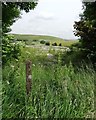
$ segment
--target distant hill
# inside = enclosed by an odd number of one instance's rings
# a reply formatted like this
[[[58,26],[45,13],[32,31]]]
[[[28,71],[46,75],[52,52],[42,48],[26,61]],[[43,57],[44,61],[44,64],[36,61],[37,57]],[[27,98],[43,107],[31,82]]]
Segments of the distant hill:
[[[11,34],[14,35],[15,39],[22,40],[23,41],[24,40],[29,41],[29,44],[31,44],[31,42],[37,40],[39,43],[41,40],[45,40],[49,42],[50,42],[50,44],[54,43],[55,41],[57,44],[61,44],[60,43],[64,46],[70,46],[70,45],[75,43],[79,41],[77,40],[66,40],[65,38],[65,40],[61,38],[52,36],[40,35],[34,35],[20,34]]]

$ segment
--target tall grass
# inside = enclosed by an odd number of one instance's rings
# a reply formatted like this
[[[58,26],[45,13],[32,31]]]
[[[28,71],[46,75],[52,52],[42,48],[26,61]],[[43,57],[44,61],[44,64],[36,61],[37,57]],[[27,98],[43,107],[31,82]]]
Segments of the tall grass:
[[[17,64],[13,65],[15,64],[10,64],[4,68],[3,71],[3,80],[2,87],[3,91],[2,89],[3,92],[2,99],[3,97],[2,102],[3,118],[7,119],[9,118],[13,118],[24,117],[25,111],[25,106],[26,108],[25,103],[26,92],[25,87],[25,74],[24,67],[22,65],[20,66]]]
[[[28,99],[26,95],[26,90],[25,86],[26,82],[25,77],[26,79],[25,70],[25,64],[23,63],[15,64],[17,63],[13,63],[9,66],[6,66],[3,71],[3,118],[32,118],[86,118],[88,117],[93,118],[94,116],[93,114],[95,110],[94,105],[94,82],[96,74],[96,72],[90,67],[86,66],[86,68],[81,67],[83,68],[78,69],[78,71],[74,70],[74,68],[71,63],[67,66],[62,66],[59,64],[49,66],[45,66],[41,64],[33,64],[32,67],[32,88],[31,95]]]

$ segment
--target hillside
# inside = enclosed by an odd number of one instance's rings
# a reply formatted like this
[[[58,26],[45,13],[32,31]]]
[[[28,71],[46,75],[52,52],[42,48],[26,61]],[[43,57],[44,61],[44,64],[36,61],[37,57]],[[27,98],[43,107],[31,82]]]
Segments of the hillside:
[[[38,43],[36,44],[40,43],[41,40],[45,40],[49,42],[50,42],[50,44],[57,42],[55,43],[60,44],[61,42],[62,46],[70,46],[70,45],[75,43],[79,41],[77,40],[66,40],[65,38],[65,40],[61,38],[52,36],[38,35],[32,35],[18,34],[13,34],[15,38],[16,39],[20,40],[27,41],[27,43],[31,45],[31,43],[32,45],[35,40],[35,43]]]

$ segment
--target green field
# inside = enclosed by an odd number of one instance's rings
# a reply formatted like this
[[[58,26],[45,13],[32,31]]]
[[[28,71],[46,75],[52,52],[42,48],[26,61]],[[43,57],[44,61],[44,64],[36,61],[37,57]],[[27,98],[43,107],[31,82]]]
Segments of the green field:
[[[20,47],[21,49],[21,55],[19,59],[20,60],[15,60],[9,61],[3,69],[3,77],[2,92],[3,90],[2,96],[3,94],[2,107],[3,113],[2,115],[3,119],[15,118],[19,120],[19,119],[26,118],[24,119],[40,118],[38,119],[45,118],[51,119],[58,118],[68,119],[87,118],[94,118],[95,109],[94,106],[94,84],[96,73],[91,63],[88,66],[86,62],[79,65],[81,66],[79,67],[75,65],[75,67],[70,60],[69,61],[69,63],[64,63],[66,59],[70,59],[72,60],[72,56],[71,59],[70,56],[70,51],[68,54],[66,50],[62,51],[59,46],[57,51],[53,46],[41,46],[37,47],[22,45],[22,43]],[[31,41],[30,43],[35,40],[37,46],[40,45],[40,40],[43,39],[52,42],[63,42],[70,46],[75,41],[65,41],[61,39],[58,38],[46,36],[33,36],[21,35],[15,35],[15,39],[17,39],[21,41],[19,42],[24,42],[24,40]],[[32,63],[31,67],[32,69],[32,73],[31,71],[32,79],[32,87],[31,92],[29,97],[27,96],[26,91],[26,61],[29,61],[29,59]],[[73,53],[73,57],[77,60],[77,54]],[[48,47],[50,49],[44,49]],[[67,58],[68,55],[69,57],[70,58]],[[67,56],[65,56],[66,53]],[[77,42],[76,40],[75,43]],[[79,54],[78,57],[79,59]]]
[[[35,45],[40,44],[41,39],[42,40],[45,40],[46,42],[50,42],[51,45],[56,42],[58,46],[61,42],[62,46],[69,46],[73,44],[78,42],[78,40],[66,40],[65,38],[65,40],[61,38],[51,36],[37,35],[26,35],[22,34],[24,35],[20,34],[13,34],[16,40],[17,39],[22,41],[26,40],[24,41],[27,41],[27,44],[30,45],[37,44]]]
[[[0,25],[2,26],[0,29],[1,37],[1,45],[0,49],[1,53],[0,66],[0,79],[1,77],[0,86],[0,120],[44,120],[92,120],[96,120],[96,110],[95,106],[96,88],[96,0],[83,1],[77,0],[77,3],[73,1],[69,3],[64,0],[59,1],[43,0],[32,0],[28,1],[20,0],[13,0],[12,2],[7,0],[1,0],[1,9]],[[56,36],[54,36],[50,33],[55,33]],[[66,40],[66,37],[71,38]],[[38,33],[38,35],[34,34]],[[72,38],[72,34],[74,35]]]
[[[94,118],[94,82],[96,74],[96,72],[90,67],[86,66],[86,68],[78,69],[78,71],[75,71],[74,67],[70,64],[69,66],[62,66],[58,64],[54,65],[43,65],[39,63],[32,64],[32,86],[31,95],[28,100],[28,96],[26,96],[26,77],[25,66],[25,62],[20,62],[20,61],[17,63],[12,63],[6,66],[4,70],[3,71],[3,107],[3,118],[7,119],[10,118],[17,118],[19,119],[24,118],[28,119],[37,118],[61,118],[66,119],[75,118],[73,119],[80,118]]]

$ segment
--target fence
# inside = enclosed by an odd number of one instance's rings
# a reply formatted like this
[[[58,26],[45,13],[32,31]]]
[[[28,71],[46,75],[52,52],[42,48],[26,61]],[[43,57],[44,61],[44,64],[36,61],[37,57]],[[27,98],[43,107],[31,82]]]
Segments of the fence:
[[[31,66],[32,62],[30,61],[26,61],[26,89],[27,95],[30,95],[32,84],[32,74],[31,76],[32,72]]]

